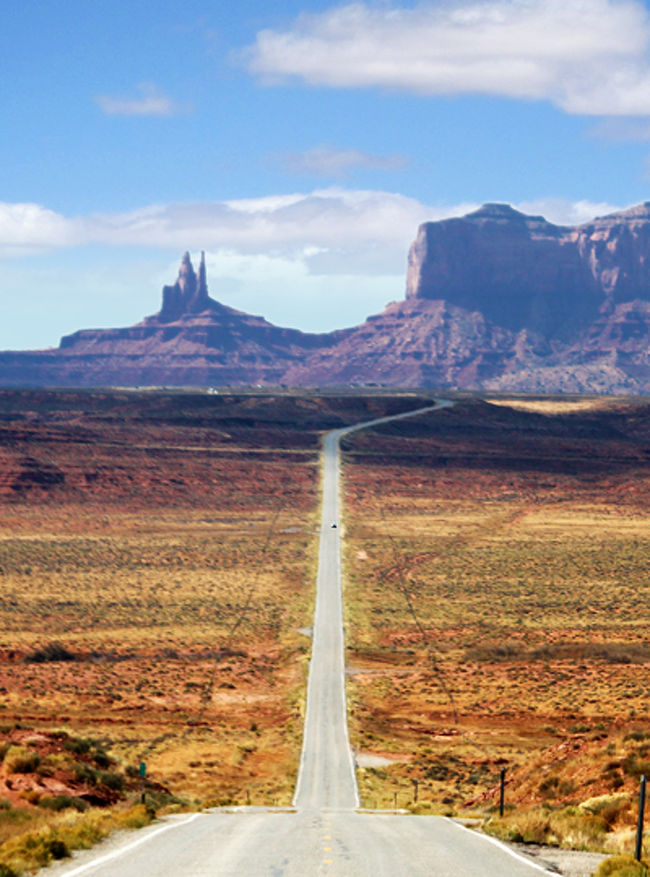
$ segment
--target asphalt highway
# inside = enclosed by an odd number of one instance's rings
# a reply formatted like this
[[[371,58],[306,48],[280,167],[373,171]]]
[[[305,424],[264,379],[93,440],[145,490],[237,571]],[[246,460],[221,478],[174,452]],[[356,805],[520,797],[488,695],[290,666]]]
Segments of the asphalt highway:
[[[322,515],[314,631],[301,764],[292,808],[286,810],[249,807],[170,817],[133,834],[122,835],[46,870],[47,877],[239,877],[426,877],[529,877],[544,870],[499,844],[444,818],[361,811],[347,729],[345,694],[343,618],[340,567],[339,470],[339,438],[355,430],[398,418],[384,418],[329,433],[324,441]],[[430,408],[398,416],[415,416]]]

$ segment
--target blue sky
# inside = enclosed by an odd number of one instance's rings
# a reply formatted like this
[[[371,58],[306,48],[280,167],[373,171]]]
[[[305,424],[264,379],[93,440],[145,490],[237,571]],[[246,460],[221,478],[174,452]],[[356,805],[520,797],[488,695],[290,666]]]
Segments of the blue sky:
[[[56,346],[61,335],[77,329],[132,324],[158,309],[162,284],[174,281],[182,252],[206,250],[211,296],[280,324],[316,331],[352,325],[403,296],[407,250],[420,222],[464,213],[487,201],[502,201],[569,225],[650,199],[650,12],[640,0],[464,0],[334,3],[311,0],[243,1],[23,0],[5,8],[0,36],[0,273],[0,350]]]

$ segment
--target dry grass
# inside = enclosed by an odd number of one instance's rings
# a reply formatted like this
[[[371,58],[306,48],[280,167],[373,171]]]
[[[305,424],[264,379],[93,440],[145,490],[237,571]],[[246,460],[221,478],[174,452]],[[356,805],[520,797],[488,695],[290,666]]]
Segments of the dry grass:
[[[219,803],[285,804],[290,801],[299,758],[308,639],[298,631],[311,621],[316,558],[315,529],[318,483],[317,428],[288,426],[296,412],[246,398],[205,411],[204,399],[177,397],[138,400],[99,396],[85,397],[86,409],[71,408],[70,394],[34,394],[26,411],[6,412],[0,431],[0,623],[0,721],[100,737],[124,767],[146,762],[148,775],[191,806]],[[24,795],[9,812],[27,812],[40,833],[60,835],[60,815],[40,808],[32,813]],[[23,849],[24,824],[6,816],[17,849]],[[19,870],[27,866],[14,849],[0,849],[0,858]],[[50,854],[40,841],[27,843],[41,850],[41,865]],[[16,394],[4,394],[0,402],[10,409]]]
[[[595,795],[621,791],[633,796],[638,782],[634,741],[623,739],[630,730],[647,727],[650,650],[645,612],[650,525],[646,485],[650,476],[645,454],[649,419],[645,406],[619,405],[554,418],[469,402],[428,417],[428,427],[404,420],[399,430],[384,428],[373,437],[359,435],[346,444],[346,599],[353,744],[360,750],[394,759],[384,766],[360,769],[360,786],[366,804],[414,806],[417,780],[418,806],[450,811],[495,804],[500,766],[508,769],[507,800],[517,806],[576,806]],[[620,754],[622,768],[607,771],[608,746]]]
[[[77,735],[99,737],[126,769],[146,761],[148,776],[192,807],[213,804],[288,804],[292,796],[300,752],[309,639],[300,631],[311,625],[316,574],[320,436],[324,430],[418,405],[412,398],[279,396],[243,394],[11,391],[0,392],[0,723],[21,723],[35,729],[66,729]],[[60,815],[29,805],[29,788],[23,798],[6,788],[13,805],[8,838],[24,833],[20,813],[58,830]]]
[[[271,400],[238,397],[230,402],[180,394],[141,397],[105,394],[43,393],[1,393],[0,456],[0,623],[3,633],[0,655],[0,720],[101,736],[125,766],[145,761],[149,775],[188,802],[289,803],[298,762],[308,641],[297,629],[310,624],[313,596],[318,478],[318,406],[308,412],[305,426],[293,426],[300,399],[286,409]]]
[[[195,510],[126,516],[125,522],[113,511],[110,532],[94,535],[96,521],[87,508],[71,518],[86,525],[83,532],[71,532],[51,509],[45,534],[39,517],[30,529],[24,509],[19,509],[21,537],[6,536],[0,543],[4,587],[0,608],[4,659],[0,664],[0,708],[5,716],[35,722],[64,724],[78,730],[105,727],[124,758],[135,763],[146,756],[152,770],[174,791],[201,797],[243,799],[249,796],[286,801],[296,763],[295,751],[300,730],[300,705],[307,640],[297,630],[310,622],[314,558],[313,539],[304,519],[286,513],[253,522],[242,516],[224,525]],[[75,660],[33,662],[24,659],[52,642],[60,644]],[[238,746],[254,721],[257,729],[251,754],[241,757]],[[207,754],[201,737],[208,732],[215,741]],[[121,746],[122,734],[131,740]],[[14,510],[5,510],[5,522]]]
[[[23,810],[4,810],[0,812],[0,876],[9,877],[46,866],[56,860],[67,858],[75,850],[89,848],[116,830],[141,828],[150,823],[154,814],[140,803],[127,807],[105,811],[92,811],[84,813],[69,812],[54,815],[43,812],[27,813]]]
[[[527,411],[550,415],[592,411],[597,410],[605,410],[611,406],[611,398],[599,396],[587,398],[565,398],[557,397],[553,398],[489,397],[490,405],[505,406],[516,410]]]

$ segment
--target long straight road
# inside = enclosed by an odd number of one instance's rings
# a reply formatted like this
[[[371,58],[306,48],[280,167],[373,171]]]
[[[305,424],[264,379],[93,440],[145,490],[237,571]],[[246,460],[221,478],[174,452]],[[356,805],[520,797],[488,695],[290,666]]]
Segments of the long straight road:
[[[47,877],[201,877],[372,877],[530,877],[545,870],[492,841],[443,818],[359,812],[358,793],[348,738],[345,696],[343,618],[340,571],[339,440],[345,434],[395,419],[416,416],[432,409],[428,408],[390,418],[383,418],[326,434],[323,452],[323,499],[313,646],[310,666],[302,756],[292,810],[246,808],[173,817],[126,837],[118,838],[47,870]],[[434,407],[439,408],[451,403],[441,402]]]
[[[340,477],[340,438],[355,431],[450,405],[448,401],[440,401],[437,405],[391,417],[385,417],[329,432],[324,439],[323,460],[322,510],[314,633],[308,685],[306,713],[301,764],[293,803],[298,808],[355,808],[360,805],[348,735],[345,690],[345,658],[341,574],[339,481]]]

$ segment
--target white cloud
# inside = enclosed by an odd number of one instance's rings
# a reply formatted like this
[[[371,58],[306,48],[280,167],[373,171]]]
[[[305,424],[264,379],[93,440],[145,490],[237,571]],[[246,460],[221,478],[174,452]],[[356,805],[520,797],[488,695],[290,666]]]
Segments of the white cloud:
[[[454,0],[447,3],[426,2],[412,8],[358,3],[335,7],[322,13],[301,15],[287,31],[262,30],[244,55],[250,70],[271,85],[295,77],[313,85],[344,88],[377,87],[434,95],[485,94],[520,99],[547,99],[571,114],[650,115],[650,16],[644,5],[636,0]]]
[[[39,205],[31,203],[0,203],[0,254],[20,256],[35,250],[73,246],[79,241],[80,231],[76,222]]]
[[[393,193],[329,188],[305,194],[223,202],[150,206],[127,213],[86,217],[84,233],[86,238],[95,242],[123,245],[157,246],[173,249],[183,248],[187,241],[201,243],[207,249],[229,249],[247,253],[270,253],[303,252],[305,248],[334,249],[351,252],[362,246],[405,248],[418,224],[437,212],[414,199]]]
[[[177,103],[159,90],[154,83],[142,83],[137,86],[137,97],[115,97],[107,95],[99,95],[94,98],[103,113],[110,116],[150,116],[167,117],[177,115],[181,115],[189,111],[189,107]]]
[[[305,174],[339,179],[346,177],[349,172],[356,169],[378,170],[383,171],[398,170],[404,167],[406,162],[402,156],[396,155],[383,156],[364,152],[359,150],[338,148],[325,144],[301,153],[294,153],[284,156],[283,162],[289,171],[299,174]]]
[[[477,208],[479,203],[469,202],[446,206],[427,205],[398,193],[331,187],[310,192],[217,202],[150,205],[129,212],[68,217],[36,204],[0,203],[0,254],[18,256],[27,251],[67,248],[92,244],[114,247],[163,249],[175,253],[194,245],[216,252],[271,258],[298,257],[307,261],[312,270],[328,274],[337,273],[385,273],[388,265],[402,261],[420,223],[465,214]],[[577,224],[620,208],[609,203],[548,198],[513,205],[524,212],[543,215],[551,221],[562,224]]]

